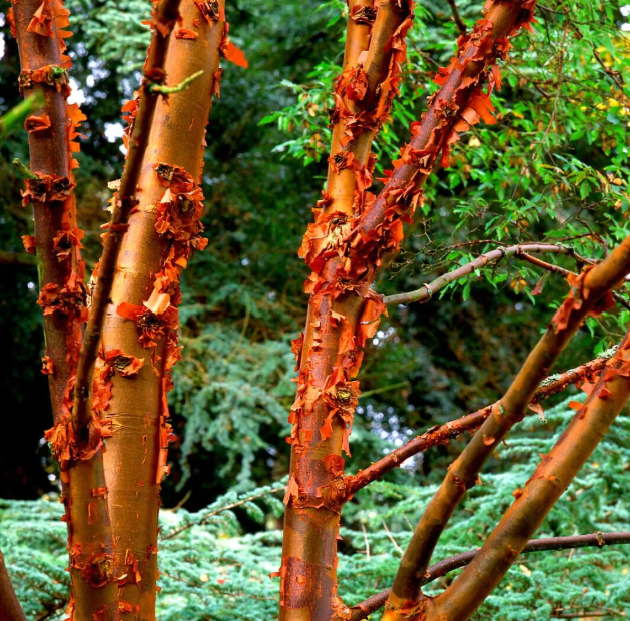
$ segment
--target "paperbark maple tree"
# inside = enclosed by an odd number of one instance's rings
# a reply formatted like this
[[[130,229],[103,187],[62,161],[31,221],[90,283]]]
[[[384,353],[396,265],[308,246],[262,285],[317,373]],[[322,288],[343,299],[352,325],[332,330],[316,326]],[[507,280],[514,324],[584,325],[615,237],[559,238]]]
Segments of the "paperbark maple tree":
[[[522,551],[629,542],[627,532],[530,541],[532,535],[606,432],[630,395],[630,357],[627,339],[610,359],[597,359],[540,386],[564,346],[588,316],[598,315],[614,303],[613,291],[630,271],[630,237],[601,262],[576,274],[551,266],[530,253],[573,253],[567,246],[534,243],[497,248],[446,274],[415,292],[382,298],[373,287],[386,256],[399,250],[404,226],[423,202],[423,185],[438,163],[448,166],[450,146],[477,122],[495,123],[490,95],[502,86],[499,62],[507,60],[511,39],[534,20],[535,0],[487,0],[483,16],[469,33],[456,13],[459,36],[456,56],[434,78],[441,89],[429,98],[427,112],[411,126],[411,141],[403,147],[378,196],[370,192],[376,159],[371,150],[397,96],[406,54],[406,36],[414,20],[413,0],[348,0],[345,56],[329,114],[333,134],[326,187],[299,251],[311,270],[304,289],[310,296],[304,333],[294,344],[298,371],[296,399],[289,415],[291,455],[282,551],[279,620],[284,621],[358,621],[386,603],[385,621],[458,621],[470,618]],[[103,257],[94,271],[90,309],[73,194],[77,127],[83,118],[76,105],[67,106],[69,60],[64,54],[69,16],[60,0],[14,0],[12,17],[21,57],[20,87],[26,96],[41,91],[46,105],[26,119],[32,165],[23,200],[34,207],[35,235],[24,238],[25,248],[37,256],[46,343],[43,371],[48,374],[55,425],[46,435],[61,466],[72,582],[71,619],[155,619],[160,483],[168,472],[167,447],[172,436],[167,403],[173,365],[181,358],[178,338],[181,273],[196,250],[204,250],[201,179],[206,121],[221,80],[220,56],[246,67],[245,57],[229,41],[224,0],[154,0],[150,23],[153,35],[137,97],[125,104],[127,157],[122,178],[111,203],[112,219],[105,228]],[[375,334],[387,304],[424,300],[464,275],[510,254],[565,276],[572,289],[505,396],[495,404],[426,433],[352,477],[344,473],[359,385],[364,346]],[[472,440],[448,470],[443,483],[422,516],[390,590],[350,609],[337,593],[337,546],[342,508],[352,496],[409,457],[475,429]],[[589,399],[515,500],[480,551],[429,567],[435,545],[466,491],[474,485],[484,463],[529,408],[536,412],[540,400],[578,382],[591,391]],[[0,562],[0,609],[9,618],[23,618],[4,567]],[[462,574],[437,598],[426,597],[420,588],[432,578],[468,563]]]

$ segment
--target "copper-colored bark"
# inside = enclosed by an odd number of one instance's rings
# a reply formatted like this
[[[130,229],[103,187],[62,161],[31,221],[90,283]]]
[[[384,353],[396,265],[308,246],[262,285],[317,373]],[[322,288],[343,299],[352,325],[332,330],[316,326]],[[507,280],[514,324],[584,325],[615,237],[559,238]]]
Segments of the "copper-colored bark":
[[[60,230],[76,227],[76,212],[71,194],[73,183],[69,157],[68,116],[66,108],[67,78],[54,81],[48,78],[46,69],[51,66],[67,68],[70,63],[61,51],[61,43],[56,34],[56,24],[50,20],[51,37],[28,29],[35,13],[42,4],[42,0],[21,0],[13,5],[14,28],[20,54],[21,72],[20,82],[24,96],[39,92],[45,97],[45,106],[36,116],[48,115],[50,128],[29,132],[30,169],[40,177],[52,176],[57,179],[58,192],[48,191],[43,200],[29,199],[33,203],[35,233],[33,242],[38,265],[40,289],[50,285],[62,290],[74,271],[77,289],[84,276],[82,264],[78,260],[78,245],[71,248],[71,256],[61,261],[57,259],[54,240]],[[53,364],[53,372],[48,374],[53,411],[56,419],[61,416],[67,383],[80,346],[80,323],[75,315],[82,313],[80,307],[72,313],[53,312],[44,315],[44,328],[46,340],[46,355]],[[50,3],[47,10],[52,11],[54,6]]]
[[[102,337],[103,351],[118,368],[112,378],[112,396],[105,414],[112,436],[108,441],[105,461],[110,510],[116,548],[116,567],[126,576],[120,584],[121,618],[154,621],[157,568],[157,528],[160,482],[167,471],[166,454],[169,432],[166,392],[170,383],[170,368],[178,359],[177,334],[177,305],[179,301],[179,276],[194,247],[203,247],[199,237],[202,194],[195,182],[200,179],[205,131],[213,93],[218,86],[220,46],[225,46],[223,2],[185,2],[180,7],[182,21],[177,26],[198,33],[198,38],[180,38],[171,33],[165,70],[167,85],[176,85],[201,69],[205,72],[184,91],[171,94],[158,101],[149,141],[139,176],[138,207],[132,212],[119,256]],[[124,107],[134,118],[135,106],[131,103]],[[132,364],[133,374],[123,373]]]
[[[393,174],[378,198],[364,190],[371,184],[372,161],[359,159],[349,149],[331,152],[331,171],[346,179],[356,179],[352,194],[347,190],[325,192],[314,224],[309,226],[300,251],[312,271],[305,285],[310,297],[304,338],[295,344],[299,370],[297,396],[289,419],[292,424],[291,475],[287,491],[281,580],[280,619],[322,621],[347,613],[336,593],[336,541],[341,507],[348,494],[344,483],[342,450],[349,454],[348,439],[359,392],[355,378],[360,368],[365,342],[375,334],[385,304],[371,288],[384,254],[397,249],[403,236],[403,221],[408,221],[421,200],[421,187],[442,150],[446,159],[449,146],[461,132],[482,118],[492,121],[488,96],[482,92],[482,84],[498,85],[499,70],[489,68],[499,56],[504,57],[510,44],[507,38],[530,20],[533,1],[507,3],[489,2],[486,19],[479,21],[470,37],[461,37],[459,54],[436,79],[443,87],[431,100],[428,112],[412,128],[412,142],[403,149]],[[359,142],[371,129],[363,125],[363,117],[355,115],[350,106],[339,106],[339,97],[331,118],[346,121],[346,129],[334,135],[342,146],[347,138]],[[410,21],[406,18],[390,39],[394,51],[388,77],[381,83],[380,94],[396,83],[398,66],[404,56],[404,34]],[[339,80],[336,93],[345,84],[347,93],[369,92],[359,72],[353,72]]]
[[[433,600],[425,600],[426,607],[418,618],[428,621],[466,621],[500,581],[523,549],[531,536],[543,522],[547,514],[563,493],[605,435],[630,396],[630,343],[627,336],[615,355],[606,366],[599,381],[584,405],[576,414],[548,455],[542,456],[542,461],[523,489],[517,489],[514,493],[516,500],[490,535],[481,550],[470,564],[446,591]]]
[[[55,426],[45,433],[60,464],[65,518],[68,524],[68,543],[75,621],[91,621],[99,616],[103,619],[117,619],[117,590],[114,578],[111,533],[107,508],[99,423],[94,412],[89,418],[89,437],[75,438],[71,428],[72,391],[81,340],[81,328],[86,316],[84,265],[80,256],[82,232],[77,228],[72,169],[77,165],[72,156],[77,149],[76,127],[83,118],[76,105],[66,106],[69,89],[66,69],[72,64],[65,54],[64,40],[72,33],[64,30],[69,24],[68,13],[59,0],[21,0],[12,6],[13,25],[18,42],[21,64],[20,85],[25,96],[38,92],[44,94],[44,109],[26,119],[25,127],[29,132],[30,165],[37,178],[27,180],[24,203],[32,202],[34,209],[35,237],[26,239],[27,250],[36,250],[40,288],[39,303],[43,308],[46,349],[42,370],[48,375]]]
[[[344,496],[342,448],[348,453],[347,438],[358,393],[357,382],[350,381],[361,364],[353,356],[359,356],[368,332],[358,324],[364,296],[351,295],[339,300],[327,293],[311,296],[303,344],[295,345],[303,351],[296,400],[289,420],[295,425],[290,440],[292,444],[291,476],[286,498],[283,554],[281,570],[280,620],[329,621],[345,609],[337,596],[336,553],[340,509]],[[405,0],[381,0],[376,13],[372,0],[352,0],[349,4],[347,42],[342,74],[336,82],[335,105],[330,114],[334,128],[327,188],[319,205],[321,212],[316,223],[309,226],[301,251],[308,263],[321,261],[319,239],[326,236],[325,228],[343,235],[349,221],[363,212],[365,189],[371,184],[374,161],[370,154],[373,137],[387,117],[395,94],[405,53],[404,37],[412,21],[412,5]]]
[[[436,544],[449,519],[468,489],[473,486],[484,463],[505,437],[513,425],[521,419],[537,388],[571,337],[589,314],[597,314],[613,303],[609,291],[621,282],[630,269],[630,236],[602,262],[579,276],[569,276],[572,291],[558,310],[546,332],[529,356],[507,392],[461,454],[450,467],[442,484],[425,509],[399,567],[384,619],[388,621],[403,619],[409,610],[414,610],[421,593],[417,577],[425,572]]]
[[[4,556],[0,550],[0,618],[3,621],[26,621],[26,618],[16,595],[5,563]]]

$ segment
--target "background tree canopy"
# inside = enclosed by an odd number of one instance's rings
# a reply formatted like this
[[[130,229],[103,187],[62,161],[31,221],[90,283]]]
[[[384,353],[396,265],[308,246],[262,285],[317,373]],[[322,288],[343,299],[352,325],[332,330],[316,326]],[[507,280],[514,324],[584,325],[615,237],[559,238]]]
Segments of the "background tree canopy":
[[[175,466],[164,487],[161,619],[263,619],[275,610],[277,585],[266,577],[279,565],[281,481],[288,469],[287,416],[295,391],[290,342],[303,326],[305,299],[301,284],[308,271],[295,254],[325,178],[330,137],[327,112],[343,49],[345,2],[242,0],[228,2],[231,37],[248,56],[249,70],[227,65],[208,129],[204,174],[205,224],[210,243],[184,273],[181,315],[184,361],[175,368],[175,389],[170,396],[177,442],[169,453]],[[385,295],[412,290],[495,245],[545,241],[570,245],[576,254],[550,257],[549,261],[575,271],[588,259],[600,259],[629,233],[627,188],[630,103],[622,82],[630,67],[626,16],[630,7],[608,2],[554,0],[539,7],[534,34],[517,36],[511,62],[503,67],[502,89],[493,95],[497,124],[478,124],[453,147],[449,168],[442,168],[426,186],[426,206],[406,235],[405,248],[376,283]],[[564,279],[508,257],[446,288],[427,303],[393,307],[369,348],[360,378],[363,393],[352,433],[352,472],[427,428],[468,413],[501,397],[567,288]],[[53,503],[59,485],[42,436],[50,421],[46,380],[39,372],[42,342],[35,267],[23,255],[20,237],[29,232],[30,215],[20,204],[20,177],[11,160],[28,161],[25,133],[16,131],[0,144],[0,279],[0,337],[4,343],[0,379],[9,448],[0,455],[0,497],[24,502],[2,501],[0,543],[27,588],[39,594],[23,599],[32,618],[57,614],[67,589],[60,507]],[[150,32],[140,23],[148,14],[147,2],[124,0],[117,3],[71,0],[73,76],[87,118],[80,157],[78,201],[88,265],[100,255],[100,226],[107,218],[108,183],[121,176],[121,106],[138,85]],[[409,463],[357,497],[344,513],[342,587],[356,601],[389,584],[417,517],[461,442],[453,442]],[[621,550],[533,556],[513,570],[476,618],[512,621],[581,607],[626,611],[630,602],[629,554]],[[437,553],[441,557],[477,546],[569,414],[566,405],[545,412],[546,420],[528,419],[497,456]],[[447,2],[428,1],[418,4],[401,94],[378,141],[379,173],[387,170],[436,87],[431,78],[451,58],[458,33]],[[548,535],[622,529],[628,518],[628,423],[624,417],[544,525]],[[619,342],[628,322],[628,310],[620,307],[589,321],[560,359],[558,369],[572,368]],[[0,114],[19,102],[17,48],[3,20]],[[456,4],[469,29],[480,14],[481,3],[461,0]]]

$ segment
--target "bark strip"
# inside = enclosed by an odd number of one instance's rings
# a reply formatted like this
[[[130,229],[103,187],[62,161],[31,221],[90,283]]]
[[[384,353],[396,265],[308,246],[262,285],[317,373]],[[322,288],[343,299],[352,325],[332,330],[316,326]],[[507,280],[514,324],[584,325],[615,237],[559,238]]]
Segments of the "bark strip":
[[[55,426],[44,434],[60,464],[62,493],[68,530],[69,565],[71,577],[71,614],[76,621],[117,619],[117,590],[113,568],[112,544],[101,450],[102,436],[98,411],[90,411],[88,433],[83,437],[76,437],[71,426],[72,394],[81,340],[81,329],[86,317],[86,287],[84,283],[84,265],[80,255],[82,232],[77,226],[73,170],[78,164],[72,155],[79,150],[77,127],[84,118],[76,104],[67,106],[69,57],[65,55],[65,41],[72,33],[64,29],[69,26],[68,13],[60,0],[21,0],[13,4],[9,18],[19,46],[21,69],[19,85],[25,97],[35,94],[44,100],[42,109],[26,118],[25,127],[29,133],[30,168],[34,174],[27,179],[22,203],[33,203],[35,236],[24,237],[25,249],[36,254],[40,287],[39,304],[43,311],[46,348],[42,370],[48,377]]]
[[[157,572],[157,537],[160,482],[167,473],[167,446],[172,437],[166,395],[171,386],[171,369],[180,357],[178,338],[178,306],[181,300],[179,282],[182,271],[195,250],[203,249],[207,242],[201,235],[202,192],[200,186],[205,130],[213,94],[218,94],[220,80],[219,55],[235,57],[235,49],[228,39],[223,2],[198,0],[180,4],[181,18],[170,35],[164,73],[167,86],[177,85],[198,72],[204,72],[186,88],[160,98],[157,104],[147,147],[140,170],[136,193],[138,204],[132,209],[116,265],[113,284],[102,333],[102,346],[98,364],[110,369],[106,384],[110,392],[105,417],[111,432],[105,455],[105,465],[116,551],[116,567],[124,578],[119,582],[121,618],[154,621]],[[136,123],[143,123],[136,99],[122,107],[128,114],[127,146],[134,139]]]

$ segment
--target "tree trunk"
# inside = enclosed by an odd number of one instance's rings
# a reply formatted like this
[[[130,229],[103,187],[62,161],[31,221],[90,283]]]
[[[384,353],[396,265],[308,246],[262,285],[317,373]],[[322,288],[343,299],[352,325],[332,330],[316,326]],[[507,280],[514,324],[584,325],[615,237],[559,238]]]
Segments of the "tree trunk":
[[[5,563],[4,556],[0,550],[0,620],[5,621],[27,621],[16,595]]]
[[[205,241],[199,237],[203,195],[197,183],[201,175],[205,128],[213,94],[219,83],[219,49],[226,46],[223,2],[190,3],[181,5],[181,21],[171,35],[165,68],[167,85],[175,85],[202,69],[204,73],[185,90],[170,94],[158,101],[149,142],[140,172],[137,208],[132,212],[119,256],[102,337],[103,355],[118,369],[112,380],[112,392],[106,416],[112,434],[104,457],[116,554],[116,565],[125,577],[120,587],[120,605],[123,618],[154,621],[157,568],[157,539],[160,481],[167,472],[166,453],[170,430],[166,393],[170,387],[170,369],[180,356],[177,342],[179,291],[179,277],[194,248],[202,248]],[[134,102],[123,108],[130,111],[133,123]]]
[[[91,621],[98,616],[103,619],[117,619],[117,590],[113,568],[112,545],[101,451],[102,441],[100,424],[95,415],[91,416],[89,438],[74,437],[71,422],[72,394],[81,341],[81,329],[86,317],[86,288],[84,282],[84,264],[80,256],[82,231],[77,228],[72,169],[78,165],[72,156],[78,149],[76,127],[84,118],[76,105],[65,105],[69,93],[67,69],[72,63],[65,54],[64,40],[71,34],[63,28],[69,26],[68,13],[59,0],[21,0],[13,5],[14,30],[18,43],[21,64],[20,85],[25,96],[38,92],[42,93],[45,103],[42,110],[26,119],[25,127],[29,132],[30,167],[34,177],[27,180],[23,203],[33,202],[35,237],[24,240],[27,249],[34,248],[37,259],[40,289],[39,303],[43,310],[46,347],[42,371],[48,375],[55,426],[45,433],[60,464],[63,500],[66,510],[74,618],[78,621]]]
[[[280,594],[280,620],[285,621],[329,621],[337,615],[344,614],[345,608],[337,595],[337,541],[341,507],[346,498],[343,468],[342,450],[349,454],[348,438],[358,395],[358,382],[352,381],[359,369],[363,346],[373,327],[361,325],[362,315],[368,319],[375,308],[368,283],[355,293],[342,294],[338,280],[326,291],[314,292],[307,280],[307,292],[311,292],[303,341],[299,340],[293,345],[300,358],[297,394],[289,420],[293,424],[290,478],[286,499]],[[349,5],[346,49],[342,74],[336,81],[335,106],[329,113],[334,127],[327,187],[319,204],[317,221],[308,227],[300,253],[312,267],[323,264],[329,250],[327,237],[336,240],[348,233],[350,223],[364,212],[366,189],[371,183],[375,158],[370,154],[373,137],[388,117],[406,53],[404,38],[412,22],[412,5],[405,0],[381,1],[377,12],[371,0],[354,0]]]

